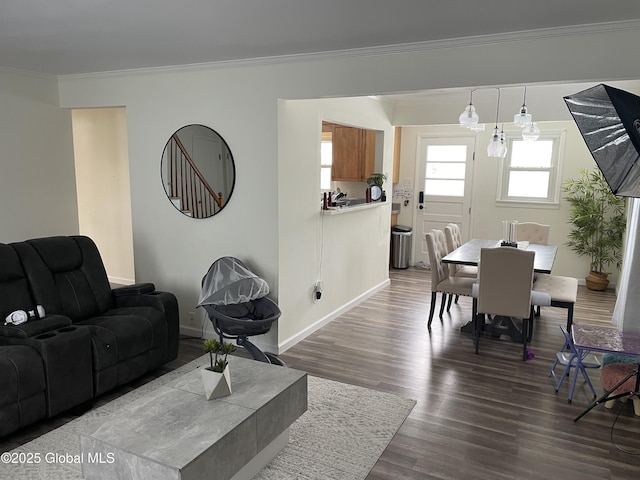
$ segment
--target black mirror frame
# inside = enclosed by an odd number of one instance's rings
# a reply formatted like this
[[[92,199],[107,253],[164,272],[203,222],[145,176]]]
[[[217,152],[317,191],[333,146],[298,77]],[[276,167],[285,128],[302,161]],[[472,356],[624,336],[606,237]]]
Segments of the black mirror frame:
[[[160,173],[164,191],[174,208],[187,217],[202,219],[209,218],[218,214],[227,206],[234,192],[236,180],[236,173],[235,160],[227,142],[217,131],[205,125],[199,124],[189,124],[178,129],[171,135],[165,145],[162,153]],[[223,172],[226,194],[225,196],[221,190],[216,193],[208,181],[213,180],[205,176],[180,139],[178,134],[184,130],[193,127],[209,131],[212,137],[220,141],[222,150],[219,154],[220,160],[228,163],[220,167],[229,171]],[[186,178],[185,182],[180,182],[182,177]],[[184,202],[186,208],[180,208]],[[227,179],[229,175],[233,177],[229,180]],[[184,175],[185,170],[190,173]]]

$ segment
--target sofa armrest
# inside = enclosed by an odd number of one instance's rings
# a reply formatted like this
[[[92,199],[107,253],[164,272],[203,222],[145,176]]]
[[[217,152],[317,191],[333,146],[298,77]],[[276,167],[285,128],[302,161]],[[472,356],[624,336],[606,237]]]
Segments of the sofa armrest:
[[[138,295],[147,294],[155,291],[155,285],[152,283],[140,283],[116,288],[112,290],[115,297],[130,295]]]
[[[177,300],[174,294],[168,292],[158,291],[154,291],[150,293],[138,295],[127,295],[115,296],[116,306],[120,308],[127,307],[136,307],[145,306],[152,307],[164,312],[166,318],[168,335],[167,358],[166,362],[177,358],[179,342],[179,310]]]
[[[19,325],[0,325],[0,336],[16,338],[28,338],[36,336],[46,332],[67,326],[72,323],[68,317],[60,315],[48,315],[39,319],[33,319]]]

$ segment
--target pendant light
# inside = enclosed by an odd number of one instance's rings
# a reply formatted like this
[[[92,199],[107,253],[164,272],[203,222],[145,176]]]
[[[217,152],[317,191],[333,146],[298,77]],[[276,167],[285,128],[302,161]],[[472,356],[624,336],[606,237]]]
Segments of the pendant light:
[[[498,122],[499,111],[500,95],[500,89],[498,89],[498,95],[496,113],[496,120],[495,127],[493,130],[491,139],[487,148],[487,153],[489,157],[504,157],[506,154],[506,144],[501,141],[501,136],[500,131],[497,124]],[[504,133],[501,134],[504,136]]]
[[[502,127],[500,135],[500,143],[501,143],[499,155],[502,158],[506,157],[507,151],[507,144],[505,135],[503,129],[503,124]]]
[[[533,122],[523,128],[522,134],[523,140],[528,141],[534,141],[538,139],[540,135],[540,130],[535,122]]]
[[[519,112],[515,114],[514,119],[514,125],[519,126],[524,128],[532,123],[532,115],[528,113],[526,105],[526,85],[524,88],[524,94],[523,103],[521,108]]]
[[[471,90],[470,97],[470,103],[460,115],[459,120],[460,126],[467,128],[472,129],[478,124],[479,117],[472,102],[473,89]]]
[[[492,137],[487,148],[487,153],[489,157],[500,157],[500,146],[501,148],[499,128],[495,127],[492,133]]]

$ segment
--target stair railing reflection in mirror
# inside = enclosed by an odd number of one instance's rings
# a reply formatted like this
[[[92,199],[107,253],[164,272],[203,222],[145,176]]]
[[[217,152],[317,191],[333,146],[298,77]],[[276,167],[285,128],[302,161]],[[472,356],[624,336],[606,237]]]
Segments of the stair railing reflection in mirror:
[[[224,204],[222,192],[216,193],[204,177],[192,159],[177,135],[173,134],[170,139],[167,147],[169,155],[169,179],[168,190],[172,201],[180,202],[179,209],[184,213],[195,218],[207,218],[221,210]]]

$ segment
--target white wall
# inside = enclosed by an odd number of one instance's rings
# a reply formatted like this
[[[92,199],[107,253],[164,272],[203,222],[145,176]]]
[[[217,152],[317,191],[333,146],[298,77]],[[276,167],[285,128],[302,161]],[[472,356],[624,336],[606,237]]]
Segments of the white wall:
[[[61,80],[62,103],[76,107],[125,105],[127,110],[133,234],[136,282],[155,282],[157,288],[175,293],[179,301],[181,320],[186,325],[192,311],[198,321],[204,317],[204,311],[196,309],[202,278],[213,261],[222,256],[232,255],[242,259],[271,285],[275,299],[278,295],[277,168],[277,101],[263,92],[260,81],[244,69],[225,71],[215,70],[206,71],[93,76]],[[160,177],[160,165],[163,149],[170,136],[179,128],[189,124],[200,124],[212,127],[227,141],[235,160],[237,180],[233,195],[228,204],[219,214],[207,219],[193,219],[179,213],[166,197]]]
[[[70,113],[59,108],[57,80],[53,77],[24,74],[0,69],[0,242],[6,243],[44,236],[78,234],[74,166]]]
[[[638,28],[616,31],[577,32],[545,38],[533,38],[477,45],[440,46],[376,55],[350,54],[285,60],[281,63],[239,62],[189,68],[64,77],[59,80],[62,108],[127,106],[135,256],[137,281],[150,281],[178,295],[183,319],[196,303],[201,278],[212,261],[228,253],[245,259],[272,287],[286,305],[277,340],[280,345],[326,315],[322,301],[310,314],[307,299],[312,275],[297,276],[282,244],[308,245],[308,258],[318,259],[317,218],[306,205],[317,185],[317,175],[309,179],[286,172],[295,162],[279,151],[278,140],[302,131],[310,132],[309,126],[299,129],[289,120],[279,129],[278,100],[340,97],[486,85],[640,78],[640,63],[628,61],[628,54],[620,46],[637,44]],[[227,140],[236,161],[237,183],[232,199],[222,213],[210,219],[196,221],[182,216],[167,202],[159,177],[159,162],[166,139],[178,128],[191,122],[211,126]],[[382,281],[388,255],[362,257],[360,243],[344,242],[341,250],[325,258],[355,277],[373,270],[381,278],[368,280],[372,284]],[[304,200],[286,193],[291,184],[305,182],[309,189]],[[362,283],[343,297],[365,294],[369,286]],[[300,157],[299,162],[317,162],[317,158]],[[290,190],[301,195],[303,186]],[[382,222],[376,216],[366,223]],[[348,221],[346,214],[335,223]],[[285,202],[304,203],[299,207]],[[377,262],[374,268],[366,262]]]
[[[75,164],[78,204],[79,232],[94,239],[101,254],[110,281],[121,284],[129,284],[135,281],[131,216],[131,207],[126,112],[125,108],[103,108],[99,109],[79,109],[72,111]]]
[[[393,128],[379,102],[366,98],[357,99],[298,100],[280,101],[279,106],[279,209],[279,281],[280,285],[279,302],[284,312],[296,312],[295,322],[282,322],[279,326],[280,343],[286,347],[333,317],[346,305],[365,294],[385,285],[388,279],[388,265],[391,205],[389,201],[377,208],[336,215],[320,215],[320,145],[322,120],[384,131],[383,170],[390,173],[393,160]],[[314,286],[321,279],[325,285],[321,301],[314,304],[311,299]]]
[[[549,241],[559,246],[553,273],[583,279],[589,271],[589,259],[578,256],[564,244],[570,231],[570,226],[567,222],[569,215],[569,206],[562,198],[558,208],[544,209],[500,206],[496,205],[496,189],[500,173],[500,160],[487,157],[486,150],[495,121],[497,93],[496,88],[485,88],[474,91],[473,100],[482,123],[486,122],[485,131],[476,134],[476,159],[474,167],[471,228],[472,236],[478,238],[496,238],[500,235],[501,220],[514,219],[553,225]],[[425,99],[418,105],[409,103],[399,105],[394,111],[393,117],[395,125],[423,125],[419,127],[404,127],[402,131],[400,187],[404,178],[415,178],[416,174],[418,139],[420,135],[458,135],[462,132],[468,132],[457,125],[457,117],[469,101],[469,90],[458,90],[435,94]],[[526,102],[529,110],[543,132],[565,132],[565,144],[561,167],[561,180],[578,177],[580,167],[592,170],[597,167],[565,104],[563,96],[575,93],[590,87],[592,83],[574,83],[558,85],[540,85],[528,86]],[[518,128],[512,125],[513,115],[518,111],[523,99],[523,87],[507,87],[501,89],[499,125],[503,122],[505,133],[519,132]],[[397,223],[412,225],[415,218],[416,206],[415,199],[411,199],[409,205],[401,208]],[[613,86],[640,95],[640,80],[628,81],[606,81]],[[618,273],[613,265],[608,268],[614,272],[609,278],[613,286],[617,283]]]
[[[561,199],[559,207],[546,208],[515,206],[502,206],[496,204],[496,193],[501,174],[500,159],[489,158],[485,152],[491,131],[477,133],[476,144],[476,159],[474,164],[473,179],[474,186],[471,203],[472,211],[470,230],[473,238],[499,239],[501,235],[501,221],[512,219],[552,225],[549,242],[559,246],[553,270],[554,274],[584,279],[589,270],[589,258],[579,257],[565,244],[571,226],[567,223],[570,205]],[[574,122],[565,122],[543,122],[539,125],[542,130],[548,132],[565,132],[565,145],[561,168],[561,180],[577,177],[579,168],[593,169],[597,168]],[[400,178],[415,178],[418,140],[420,135],[439,135],[444,136],[460,134],[460,126],[444,126],[404,127],[402,131],[401,170]],[[414,197],[407,207],[402,207],[398,219],[399,223],[412,225],[415,219],[416,202]],[[617,273],[609,277],[612,284],[616,283]],[[505,126],[505,132],[515,131],[513,127]]]

